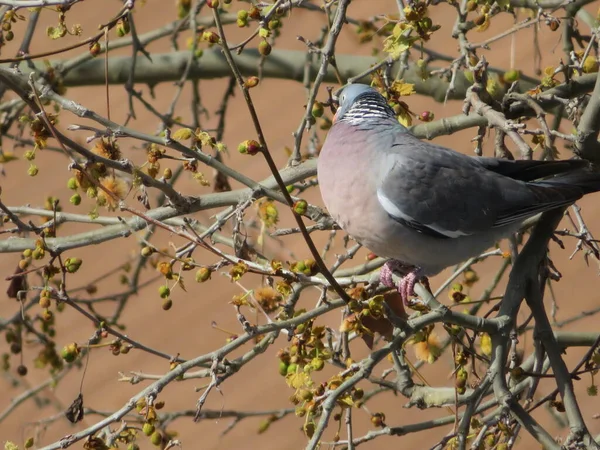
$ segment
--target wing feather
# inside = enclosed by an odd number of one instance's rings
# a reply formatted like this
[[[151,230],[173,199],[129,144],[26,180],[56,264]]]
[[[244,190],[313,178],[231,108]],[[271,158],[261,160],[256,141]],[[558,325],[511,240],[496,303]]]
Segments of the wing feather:
[[[539,213],[572,203],[576,199],[571,195],[562,195],[556,187],[551,188],[543,183],[527,182],[535,175],[551,175],[579,167],[581,163],[550,164],[550,168],[538,163],[514,164],[494,163],[491,159],[479,160],[430,143],[425,143],[405,133],[396,140],[384,159],[387,169],[377,192],[379,203],[390,216],[403,225],[429,235],[444,239],[457,238],[519,223]]]

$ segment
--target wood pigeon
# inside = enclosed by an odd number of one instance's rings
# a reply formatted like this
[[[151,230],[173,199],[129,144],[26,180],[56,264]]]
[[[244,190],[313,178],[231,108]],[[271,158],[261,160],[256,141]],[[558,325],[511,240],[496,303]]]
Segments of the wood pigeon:
[[[600,190],[600,173],[594,172],[586,160],[543,161],[509,160],[470,156],[418,139],[399,123],[393,110],[375,89],[365,85],[353,84],[343,89],[339,99],[339,107],[318,159],[318,179],[323,200],[333,219],[361,244],[379,256],[391,258],[381,270],[381,281],[392,288],[392,272],[401,265],[410,266],[410,270],[397,287],[404,301],[414,294],[414,284],[423,276],[435,275],[445,268],[480,254],[500,240],[519,230],[525,220],[545,211],[570,205],[586,194]]]

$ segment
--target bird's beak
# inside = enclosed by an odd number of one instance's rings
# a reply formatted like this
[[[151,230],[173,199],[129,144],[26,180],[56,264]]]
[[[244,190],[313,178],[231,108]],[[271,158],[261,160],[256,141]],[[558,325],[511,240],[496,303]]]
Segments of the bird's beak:
[[[339,109],[338,107],[338,109],[334,115],[332,119],[332,123],[335,123],[336,122]]]

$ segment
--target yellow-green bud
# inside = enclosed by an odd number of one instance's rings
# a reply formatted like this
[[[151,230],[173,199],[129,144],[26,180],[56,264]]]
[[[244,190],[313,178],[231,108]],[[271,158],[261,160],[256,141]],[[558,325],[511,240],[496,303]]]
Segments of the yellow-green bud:
[[[301,200],[296,201],[293,206],[293,210],[296,214],[301,215],[305,214],[307,210],[308,204],[306,201],[301,199]]]
[[[318,118],[322,116],[324,112],[324,107],[322,103],[317,101],[314,104],[311,112],[313,117]]]
[[[82,260],[78,258],[67,258],[65,261],[65,267],[69,273],[73,273],[77,272],[80,267],[82,263]]]
[[[74,361],[78,355],[80,351],[76,343],[72,343],[67,345],[61,350],[61,357],[66,361],[64,362],[70,363]]]
[[[201,283],[208,281],[211,277],[211,275],[212,271],[208,268],[204,267],[197,270],[195,277],[195,280],[200,283]]]
[[[161,298],[168,298],[170,294],[170,289],[169,287],[165,285],[161,285],[160,287],[159,285],[159,294]]]
[[[147,436],[151,436],[154,432],[155,431],[155,427],[152,423],[146,422],[145,422],[142,427],[142,429],[143,433]]]
[[[80,194],[76,193],[70,197],[69,202],[74,205],[77,206],[80,204],[82,199]]]
[[[260,54],[264,56],[268,56],[271,53],[272,49],[271,45],[265,40],[263,40],[259,43],[258,48],[258,50]]]
[[[67,184],[68,188],[72,190],[76,190],[78,187],[78,183],[76,179],[76,178],[73,177],[69,179]]]
[[[28,175],[33,177],[37,175],[39,171],[38,167],[34,164],[31,164],[28,169]]]
[[[247,140],[241,143],[240,143],[238,147],[238,151],[243,154],[255,155],[256,154],[260,151],[261,147],[259,143],[257,141],[253,140]]]

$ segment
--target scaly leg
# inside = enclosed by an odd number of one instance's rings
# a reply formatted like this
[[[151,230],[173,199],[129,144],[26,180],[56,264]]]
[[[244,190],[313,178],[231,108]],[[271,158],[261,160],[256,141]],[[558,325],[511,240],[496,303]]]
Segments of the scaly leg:
[[[383,285],[388,287],[396,287],[403,301],[405,305],[408,305],[409,298],[415,296],[414,287],[419,280],[425,278],[423,271],[420,267],[408,266],[397,260],[388,260],[380,270],[380,280]],[[392,276],[394,271],[402,269],[405,273],[402,279],[397,286],[395,286]],[[425,286],[429,287],[428,280]]]

